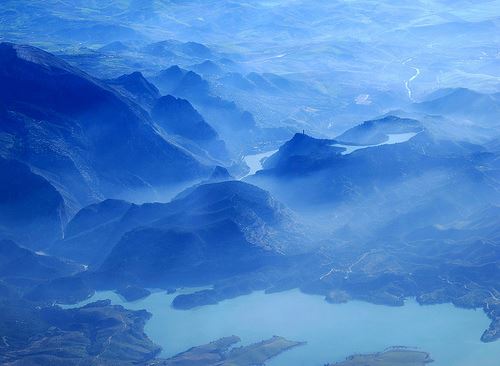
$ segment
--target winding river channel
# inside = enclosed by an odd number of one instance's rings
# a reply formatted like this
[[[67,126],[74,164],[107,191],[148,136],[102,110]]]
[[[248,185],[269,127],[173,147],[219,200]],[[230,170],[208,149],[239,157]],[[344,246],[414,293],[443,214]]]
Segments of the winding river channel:
[[[413,95],[410,84],[419,76],[421,72],[419,68],[411,66],[411,68],[415,71],[414,75],[409,78],[409,79],[405,81],[405,88],[406,88],[409,99],[413,102],[414,100]],[[405,65],[409,62],[413,60],[411,58],[402,63]]]

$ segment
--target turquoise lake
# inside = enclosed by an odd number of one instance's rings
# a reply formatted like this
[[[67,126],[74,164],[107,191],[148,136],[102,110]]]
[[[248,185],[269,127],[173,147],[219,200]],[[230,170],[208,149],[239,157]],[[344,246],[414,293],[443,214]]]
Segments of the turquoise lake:
[[[295,290],[267,295],[260,291],[219,303],[190,310],[176,310],[171,307],[171,303],[176,294],[169,295],[162,291],[155,292],[145,299],[127,303],[114,292],[98,292],[84,304],[103,298],[130,309],[146,309],[154,315],[146,324],[145,331],[152,340],[163,348],[162,356],[167,357],[186,350],[193,346],[207,343],[224,336],[238,335],[246,345],[278,334],[292,340],[307,341],[307,345],[285,352],[268,362],[269,366],[321,366],[328,362],[337,362],[354,353],[366,353],[379,351],[391,346],[406,346],[419,348],[431,353],[435,366],[498,366],[500,362],[500,342],[485,344],[480,341],[481,334],[489,326],[489,318],[480,310],[467,310],[457,308],[450,304],[422,306],[409,299],[403,307],[391,307],[354,301],[343,304],[329,304],[320,296],[307,295]]]

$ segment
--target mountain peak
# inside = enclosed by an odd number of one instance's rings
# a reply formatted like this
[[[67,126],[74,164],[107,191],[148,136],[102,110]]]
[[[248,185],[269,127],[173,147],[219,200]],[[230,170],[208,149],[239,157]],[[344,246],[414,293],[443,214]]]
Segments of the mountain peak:
[[[206,60],[201,63],[193,65],[190,68],[200,74],[205,76],[210,76],[220,74],[222,71],[221,67],[217,65],[217,64],[210,60]]]
[[[189,101],[169,95],[167,95],[158,99],[152,111],[152,118],[156,121],[168,132],[174,134],[196,141],[201,140],[211,140],[217,138],[217,133],[203,118],[193,107]]]
[[[233,179],[233,178],[226,168],[225,168],[221,166],[216,166],[213,171],[209,179],[211,181],[220,181],[229,180]]]
[[[132,80],[136,81],[145,82],[146,80],[143,75],[140,71],[135,71],[129,74],[125,74],[117,78],[116,80]]]
[[[108,80],[107,83],[116,89],[125,96],[136,102],[147,109],[151,109],[156,99],[160,97],[159,90],[143,76],[142,72],[136,71],[129,74],[125,74],[115,79]]]
[[[296,133],[290,140],[283,145],[283,148],[290,151],[293,150],[297,154],[301,154],[305,150],[309,151],[310,147],[334,143],[333,140],[325,139],[318,139],[304,133]]]

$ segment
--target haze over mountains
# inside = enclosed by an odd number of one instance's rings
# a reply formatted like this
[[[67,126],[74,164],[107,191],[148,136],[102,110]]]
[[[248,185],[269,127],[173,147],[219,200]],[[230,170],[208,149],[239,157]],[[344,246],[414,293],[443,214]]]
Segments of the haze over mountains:
[[[500,18],[498,1],[331,1],[78,1],[3,1],[0,7],[0,363],[8,365],[166,365],[279,363],[281,351],[318,353],[317,345],[304,345],[318,318],[302,322],[310,328],[290,333],[297,339],[269,338],[273,329],[262,329],[266,337],[245,339],[243,348],[233,347],[239,337],[219,333],[205,345],[189,343],[189,351],[166,356],[147,326],[163,315],[139,310],[136,302],[167,291],[175,311],[196,315],[196,310],[236,299],[243,310],[247,296],[255,292],[276,293],[296,289],[335,304],[359,300],[382,305],[403,306],[409,297],[424,305],[448,303],[467,309],[481,309],[486,321],[475,338],[489,344],[500,339],[500,130]],[[107,300],[92,302],[106,291],[114,291],[131,303],[128,308]],[[175,326],[190,327],[183,314],[164,332],[176,332]],[[364,349],[353,344],[339,361]],[[437,366],[451,361],[437,358]],[[427,360],[433,355],[418,353]]]
[[[163,185],[197,177],[208,171],[197,159],[180,147],[169,142],[158,133],[147,113],[136,104],[122,97],[104,84],[52,55],[35,48],[4,43],[0,50],[2,62],[2,88],[1,93],[4,105],[3,133],[5,141],[12,142],[3,146],[5,155],[28,163],[40,172],[46,172],[46,176],[56,185],[64,187],[64,193],[77,205],[88,203],[103,195],[109,196],[111,190],[143,189],[156,185]],[[174,167],[181,176],[176,178],[166,172]],[[144,139],[148,141],[145,148]]]

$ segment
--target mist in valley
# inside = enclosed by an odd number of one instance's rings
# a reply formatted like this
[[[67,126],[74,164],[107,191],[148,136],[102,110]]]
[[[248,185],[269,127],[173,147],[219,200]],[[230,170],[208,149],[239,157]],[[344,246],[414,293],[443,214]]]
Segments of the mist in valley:
[[[433,361],[436,366],[496,365],[500,353],[500,129],[500,1],[370,1],[124,0],[67,1],[3,0],[0,11],[0,363],[8,365],[292,365],[423,365]]]

